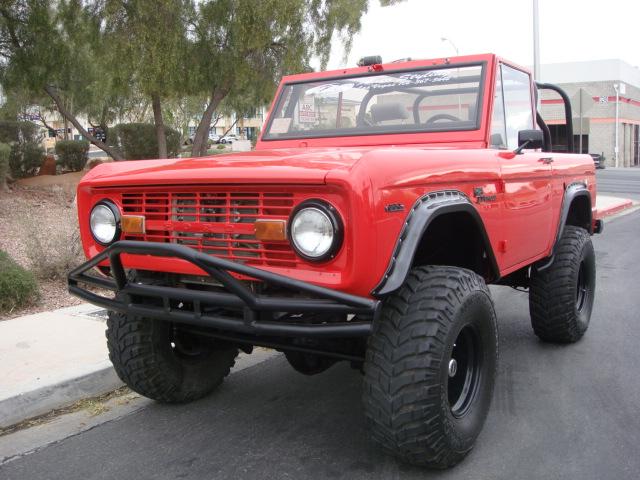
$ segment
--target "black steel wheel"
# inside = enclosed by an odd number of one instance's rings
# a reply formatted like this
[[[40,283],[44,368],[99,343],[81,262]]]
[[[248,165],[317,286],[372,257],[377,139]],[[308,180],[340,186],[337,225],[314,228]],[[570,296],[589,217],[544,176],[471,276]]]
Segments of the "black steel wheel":
[[[480,383],[481,371],[482,347],[476,331],[471,325],[466,325],[460,332],[454,343],[451,356],[448,365],[448,384],[447,393],[452,415],[459,418],[465,415],[473,403]]]

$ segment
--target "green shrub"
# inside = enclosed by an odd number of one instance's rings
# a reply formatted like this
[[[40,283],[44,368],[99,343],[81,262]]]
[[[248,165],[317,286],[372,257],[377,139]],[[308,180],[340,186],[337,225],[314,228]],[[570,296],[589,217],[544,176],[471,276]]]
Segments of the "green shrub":
[[[65,279],[68,272],[80,264],[84,259],[79,233],[76,208],[68,208],[59,213],[58,222],[55,229],[43,231],[37,216],[28,215],[23,218],[23,226],[25,234],[25,252],[30,264],[29,268],[38,279],[46,280]]]
[[[76,172],[77,171],[81,171],[85,166],[88,160],[89,142],[81,140],[61,140],[56,143],[55,147],[55,151],[58,156],[58,161],[64,169]]]
[[[2,143],[0,143],[0,191],[6,187],[6,179],[8,175],[9,171],[9,160],[11,149],[10,145]]]
[[[44,150],[39,144],[18,142],[12,145],[9,162],[11,173],[14,178],[20,178],[34,176],[41,165],[44,157]]]
[[[226,149],[225,145],[219,144],[216,148],[220,150],[222,150]]]
[[[10,144],[11,148],[9,163],[11,174],[14,178],[19,178],[34,175],[42,164],[44,151],[40,144],[41,137],[38,132],[38,127],[34,124],[30,122],[4,121],[0,121],[0,142]]]
[[[158,158],[158,147],[155,128],[154,124],[138,123],[131,123],[127,124],[119,124],[114,127],[109,129],[107,139],[109,144],[118,148],[123,152],[125,159],[130,160],[147,159]],[[165,126],[168,157],[175,157],[179,154],[181,137],[179,131]]]
[[[30,304],[37,298],[38,294],[37,284],[33,274],[21,267],[3,251],[0,250],[0,311],[10,311]]]

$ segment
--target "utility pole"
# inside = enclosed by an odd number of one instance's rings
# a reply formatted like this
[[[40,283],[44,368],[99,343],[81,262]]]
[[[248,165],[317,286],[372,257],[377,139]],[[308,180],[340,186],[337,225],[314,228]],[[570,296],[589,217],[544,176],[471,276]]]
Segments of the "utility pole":
[[[534,76],[534,80],[539,81],[540,79],[540,69],[539,46],[539,21],[538,0],[533,0],[533,36]]]
[[[614,145],[614,151],[615,167],[619,167],[619,105],[619,84],[615,83],[613,86],[616,93],[615,118],[615,131],[614,136],[615,134]]]

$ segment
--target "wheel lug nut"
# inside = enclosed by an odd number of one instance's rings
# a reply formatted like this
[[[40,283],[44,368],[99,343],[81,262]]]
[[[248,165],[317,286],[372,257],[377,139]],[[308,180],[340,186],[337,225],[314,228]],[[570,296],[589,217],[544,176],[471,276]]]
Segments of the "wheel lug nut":
[[[455,359],[451,359],[449,362],[448,367],[448,373],[449,377],[453,377],[456,375],[457,371],[457,362]]]

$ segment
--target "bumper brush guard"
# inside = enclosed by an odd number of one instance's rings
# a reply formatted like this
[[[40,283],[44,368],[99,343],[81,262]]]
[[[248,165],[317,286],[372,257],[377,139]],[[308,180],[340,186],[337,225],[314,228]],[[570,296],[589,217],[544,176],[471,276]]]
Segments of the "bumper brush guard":
[[[380,313],[381,301],[361,297],[322,287],[263,270],[202,253],[185,246],[173,244],[123,240],[114,243],[94,257],[69,273],[68,278],[69,292],[91,303],[115,312],[237,333],[264,336],[325,338],[358,337],[370,335],[372,320]],[[142,284],[128,281],[121,259],[121,254],[146,255],[180,259],[195,265],[223,286],[227,292],[214,292],[166,286]],[[233,272],[305,295],[304,298],[259,295],[252,291],[241,281],[233,277],[229,272]],[[365,321],[313,323],[296,322],[292,314],[353,314],[370,320]],[[108,259],[113,278],[104,278],[86,273]],[[113,299],[98,295],[78,285],[85,284],[111,290],[116,294]],[[273,321],[276,314],[287,314],[287,322]],[[220,314],[222,308],[223,312],[238,311],[238,316]],[[174,306],[177,302],[192,308],[178,308]],[[271,317],[271,321],[261,320],[266,316]]]

